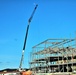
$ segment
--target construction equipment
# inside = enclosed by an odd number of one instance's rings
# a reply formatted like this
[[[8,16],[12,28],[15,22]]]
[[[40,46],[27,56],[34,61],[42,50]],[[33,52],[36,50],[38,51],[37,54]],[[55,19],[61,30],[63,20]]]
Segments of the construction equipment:
[[[26,44],[28,33],[29,27],[32,19],[36,10],[38,5],[36,5],[33,11],[31,16],[28,20],[28,23],[26,33],[24,43],[22,53],[21,61],[20,62],[19,71],[22,70],[22,64],[24,56],[24,52],[25,50]]]

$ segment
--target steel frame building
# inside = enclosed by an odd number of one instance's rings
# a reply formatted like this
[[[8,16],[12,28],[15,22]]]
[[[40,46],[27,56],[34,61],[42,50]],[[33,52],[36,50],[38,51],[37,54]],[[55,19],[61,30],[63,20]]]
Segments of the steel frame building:
[[[30,66],[30,67],[32,70],[33,71],[37,73],[46,73],[61,72],[74,72],[72,71],[76,70],[76,52],[75,54],[76,50],[76,39],[48,39],[40,43],[33,47],[32,46],[32,51],[30,57],[31,55],[30,59],[31,57]]]

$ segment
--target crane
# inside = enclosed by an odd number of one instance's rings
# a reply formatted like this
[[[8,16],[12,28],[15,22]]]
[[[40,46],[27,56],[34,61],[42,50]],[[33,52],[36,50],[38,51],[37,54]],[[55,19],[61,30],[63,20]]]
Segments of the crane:
[[[19,67],[19,72],[22,68],[22,65],[24,56],[25,48],[26,48],[26,44],[28,33],[29,27],[32,19],[36,10],[38,5],[36,3],[36,5],[29,19],[28,18],[28,23],[26,31],[26,33],[24,41],[24,45],[23,46],[21,59]]]

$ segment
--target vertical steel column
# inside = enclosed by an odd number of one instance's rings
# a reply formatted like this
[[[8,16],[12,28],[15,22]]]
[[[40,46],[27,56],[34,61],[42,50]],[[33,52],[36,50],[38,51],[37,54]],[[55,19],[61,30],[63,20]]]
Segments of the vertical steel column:
[[[45,58],[46,62],[45,69],[45,74],[47,71],[47,58],[46,60],[47,57],[45,52]],[[44,47],[44,51],[46,48],[46,42],[45,40]]]
[[[59,57],[59,52],[58,55],[58,69],[60,73],[60,68]]]
[[[64,52],[63,50],[62,53],[62,57],[63,63],[62,61],[63,67],[63,73],[64,71]],[[62,43],[62,47],[64,51],[64,48],[63,44]]]
[[[67,57],[67,73],[68,71],[68,51],[66,51]],[[68,46],[67,49],[65,50],[68,50]]]

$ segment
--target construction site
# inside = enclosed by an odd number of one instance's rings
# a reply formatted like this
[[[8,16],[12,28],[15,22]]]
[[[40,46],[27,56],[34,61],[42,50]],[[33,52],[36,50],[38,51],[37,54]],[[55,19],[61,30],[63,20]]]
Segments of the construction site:
[[[36,5],[29,19],[28,18],[28,23],[25,36],[23,47],[22,52],[20,63],[18,69],[12,69],[14,70],[10,69],[6,69],[1,71],[0,74],[1,75],[76,75],[76,38],[71,38],[67,39],[65,38],[55,39],[57,38],[53,39],[55,38],[48,39],[32,47],[32,50],[30,54],[30,63],[29,61],[30,68],[27,70],[22,68],[24,58],[24,54],[26,46],[27,39],[29,27],[32,20],[34,14],[38,6],[39,5]]]
[[[48,39],[40,43],[33,47],[32,46],[32,51],[30,55],[31,56],[30,59],[31,60],[30,65],[30,69],[35,73],[54,73],[52,74],[57,73],[55,74],[59,73],[63,73],[63,72],[66,73],[73,73],[74,72],[75,74],[76,70],[76,39]],[[66,74],[62,74],[64,75]]]

